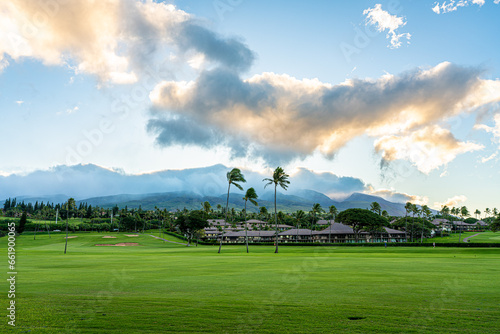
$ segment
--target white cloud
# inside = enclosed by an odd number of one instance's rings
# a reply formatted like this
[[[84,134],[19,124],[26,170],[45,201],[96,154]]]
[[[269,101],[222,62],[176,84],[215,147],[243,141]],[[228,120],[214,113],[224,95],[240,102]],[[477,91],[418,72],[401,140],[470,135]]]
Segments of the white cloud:
[[[17,100],[19,101],[15,101],[16,104],[21,105],[25,102],[21,100]]]
[[[149,96],[155,107],[155,118],[149,122],[149,130],[157,135],[159,145],[197,145],[208,148],[221,145],[229,147],[235,156],[262,158],[269,163],[283,163],[318,152],[330,158],[350,140],[365,134],[378,139],[377,148],[389,160],[400,159],[409,160],[426,173],[450,162],[459,154],[480,149],[480,145],[456,140],[449,131],[442,129],[434,124],[465,112],[470,112],[474,108],[500,99],[500,91],[483,93],[486,80],[479,79],[481,70],[456,66],[449,63],[443,63],[429,69],[419,69],[398,75],[385,75],[377,79],[352,79],[337,85],[328,84],[315,79],[299,80],[290,76],[266,73],[243,80],[233,73],[219,70],[204,71],[196,81],[188,82],[165,81],[158,85]],[[427,135],[437,142],[426,139]],[[399,148],[402,144],[406,151]]]
[[[499,149],[500,147],[500,113],[495,115],[493,119],[495,124],[491,127],[484,124],[476,124],[473,129],[483,130],[487,132],[492,134],[495,142],[499,144]]]
[[[433,208],[440,210],[445,205],[451,208],[452,207],[458,206],[459,204],[464,203],[467,199],[467,197],[463,195],[458,195],[451,198],[448,198],[446,201],[442,202],[434,202]]]
[[[435,125],[417,130],[404,135],[394,135],[384,136],[375,142],[375,147],[378,152],[382,152],[383,159],[387,161],[400,160],[407,160],[411,162],[423,173],[428,174],[433,170],[445,165],[455,159],[457,155],[473,151],[483,149],[482,145],[477,144],[470,142],[460,142],[447,130]]]
[[[452,0],[448,2],[444,1],[441,5],[439,2],[435,3],[433,8],[431,9],[437,14],[442,14],[451,12],[455,11],[459,8],[468,6],[471,4],[477,5],[481,7],[485,4],[485,0],[471,0],[473,1],[465,0],[460,0],[458,1]],[[500,0],[493,1],[497,4],[500,2]]]
[[[372,8],[370,8],[363,11],[363,15],[366,15],[366,25],[373,25],[377,27],[378,31],[382,32],[388,30],[387,37],[388,39],[390,36],[390,48],[398,48],[402,45],[400,39],[407,38],[408,44],[411,37],[410,33],[398,33],[395,31],[406,24],[402,17],[392,15],[386,11],[382,10],[381,4],[377,4]]]
[[[493,159],[497,156],[497,153],[494,153],[488,157],[484,157],[481,159],[481,163],[485,163],[492,160]]]
[[[170,68],[164,62],[170,52],[175,52],[181,60],[184,55],[201,54],[205,60],[238,70],[248,69],[254,58],[253,53],[243,44],[234,38],[225,39],[204,27],[190,15],[170,4],[148,0],[107,0],[53,1],[49,4],[35,1],[13,0],[0,2],[0,71],[8,65],[7,56],[15,60],[27,57],[37,59],[48,65],[68,66],[77,72],[96,75],[104,82],[123,84],[134,83],[151,68],[157,69],[160,65]],[[201,56],[189,64],[194,67],[201,66]],[[175,71],[180,69],[172,65]]]

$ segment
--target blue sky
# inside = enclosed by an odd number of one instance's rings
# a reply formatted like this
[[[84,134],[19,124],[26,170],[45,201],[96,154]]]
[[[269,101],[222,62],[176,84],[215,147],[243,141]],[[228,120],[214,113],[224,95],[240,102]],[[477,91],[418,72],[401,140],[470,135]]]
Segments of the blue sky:
[[[443,204],[481,209],[498,206],[500,118],[500,39],[497,32],[500,7],[496,0],[446,1],[256,1],[234,0],[156,2],[128,0],[108,0],[92,5],[90,1],[48,1],[46,6],[14,0],[0,4],[0,134],[3,143],[0,176],[28,172],[64,164],[91,163],[132,173],[144,173],[158,170],[200,167],[219,163],[265,172],[279,164],[292,173],[300,168],[359,178],[366,184],[366,192],[388,198],[397,195],[438,209]]]

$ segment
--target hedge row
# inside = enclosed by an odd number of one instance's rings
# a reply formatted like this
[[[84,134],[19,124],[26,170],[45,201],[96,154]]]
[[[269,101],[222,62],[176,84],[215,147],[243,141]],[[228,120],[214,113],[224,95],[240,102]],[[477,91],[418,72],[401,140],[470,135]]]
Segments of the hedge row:
[[[280,241],[279,246],[321,246],[356,247],[385,247],[385,243],[281,243]],[[500,248],[500,243],[436,243],[435,246],[438,247],[451,247],[484,248]],[[387,243],[387,247],[433,247],[432,243]],[[266,246],[273,246],[276,244],[272,243],[257,242],[253,243],[249,242],[249,245]],[[218,245],[218,242],[214,240],[212,241],[198,242],[204,245]],[[233,245],[244,246],[246,243],[234,243],[228,244],[224,243],[224,245]]]

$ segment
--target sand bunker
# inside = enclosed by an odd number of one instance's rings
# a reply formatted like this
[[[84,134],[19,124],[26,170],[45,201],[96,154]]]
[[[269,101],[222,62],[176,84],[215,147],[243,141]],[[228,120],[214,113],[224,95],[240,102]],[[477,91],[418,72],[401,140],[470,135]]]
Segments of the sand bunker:
[[[132,235],[125,235],[128,237],[137,237],[140,235],[134,234]]]
[[[94,246],[137,246],[140,244],[136,243],[119,243],[115,244],[97,244]]]
[[[114,236],[104,236],[101,238],[117,238]]]
[[[68,236],[67,239],[76,238],[78,237],[76,236]]]

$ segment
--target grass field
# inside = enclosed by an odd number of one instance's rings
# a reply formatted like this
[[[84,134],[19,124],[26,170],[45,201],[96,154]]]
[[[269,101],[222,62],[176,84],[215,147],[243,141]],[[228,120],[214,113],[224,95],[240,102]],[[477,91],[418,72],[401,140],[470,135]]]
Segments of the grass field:
[[[38,235],[35,241],[30,235],[17,238],[16,329],[9,328],[5,315],[0,326],[0,332],[41,333],[273,333],[363,333],[372,332],[397,333],[491,333],[500,331],[500,249],[436,248],[300,247],[281,247],[279,254],[273,254],[273,247],[253,246],[247,255],[243,246],[224,246],[220,255],[215,246],[187,247],[155,239],[147,235],[128,237],[123,233],[117,234],[78,233],[68,240],[68,253],[64,256],[64,234]],[[7,272],[7,239],[0,240],[3,272]],[[94,244],[136,242],[140,246],[128,247],[98,247]],[[6,312],[8,299],[1,297],[1,308]],[[104,235],[118,236],[104,240]]]
[[[486,232],[476,232],[480,234],[469,239],[471,243],[472,242],[483,243],[483,242],[488,243],[500,243],[500,233]]]
[[[469,240],[474,243],[500,243],[500,233],[492,233],[494,232],[462,232],[461,239],[463,242],[464,238],[471,237]],[[424,242],[429,243],[434,243],[432,242],[441,243],[458,243],[459,239],[460,233],[453,233],[448,236],[444,237],[439,237],[424,239]],[[473,235],[479,234],[477,237]]]

